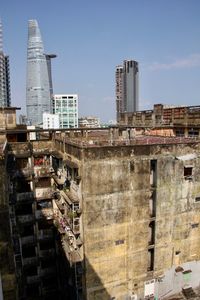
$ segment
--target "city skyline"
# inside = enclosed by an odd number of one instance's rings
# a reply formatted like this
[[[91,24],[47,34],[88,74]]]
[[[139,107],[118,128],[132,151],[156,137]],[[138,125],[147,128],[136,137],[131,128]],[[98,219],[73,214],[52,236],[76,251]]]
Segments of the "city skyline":
[[[54,93],[79,93],[79,107],[80,115],[97,115],[103,120],[114,119],[116,114],[115,109],[115,67],[121,61],[128,59],[133,59],[139,62],[140,68],[140,87],[139,94],[140,110],[152,108],[154,103],[181,105],[198,105],[200,92],[198,81],[200,74],[200,47],[199,34],[200,22],[199,18],[200,2],[195,0],[190,1],[180,0],[163,2],[159,1],[126,1],[122,3],[118,1],[95,3],[91,1],[71,3],[61,2],[48,5],[48,14],[46,13],[47,1],[41,3],[32,1],[28,3],[22,0],[20,4],[9,1],[2,3],[0,13],[4,28],[4,44],[5,52],[10,56],[12,105],[22,107],[21,114],[25,112],[26,47],[27,35],[27,20],[36,19],[40,26],[45,47],[50,52],[56,53],[59,57],[54,61],[53,72]],[[59,14],[59,18],[54,17]]]

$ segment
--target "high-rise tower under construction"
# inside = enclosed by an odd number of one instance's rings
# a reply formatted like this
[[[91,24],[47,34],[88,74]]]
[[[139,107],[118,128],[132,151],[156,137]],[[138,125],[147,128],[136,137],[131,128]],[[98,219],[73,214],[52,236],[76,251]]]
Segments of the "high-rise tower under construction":
[[[9,62],[9,57],[4,54],[3,49],[2,26],[1,19],[0,21],[0,107],[9,107],[11,103],[10,88],[10,81]]]

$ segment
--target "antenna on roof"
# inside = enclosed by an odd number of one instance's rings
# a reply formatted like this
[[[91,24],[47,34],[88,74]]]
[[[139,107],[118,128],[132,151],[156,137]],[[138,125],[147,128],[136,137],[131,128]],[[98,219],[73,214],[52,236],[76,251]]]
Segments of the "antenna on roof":
[[[3,30],[2,26],[1,17],[0,19],[0,52],[3,52]]]

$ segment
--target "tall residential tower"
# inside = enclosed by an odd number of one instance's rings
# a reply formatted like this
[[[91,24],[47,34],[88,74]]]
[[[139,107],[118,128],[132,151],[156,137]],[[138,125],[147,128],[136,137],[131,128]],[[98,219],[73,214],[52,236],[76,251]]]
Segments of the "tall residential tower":
[[[134,112],[138,110],[138,106],[139,84],[139,75],[138,62],[137,62],[133,60],[125,60],[123,64],[116,67],[116,104],[117,116],[117,120],[119,120],[119,114],[123,112]]]
[[[44,112],[51,112],[51,99],[53,91],[52,85],[51,72],[51,58],[56,56],[54,55],[48,55],[44,53],[44,49],[40,31],[38,24],[36,20],[29,20],[28,29],[28,39],[27,62],[27,75],[26,96],[27,116],[29,120],[32,125],[37,125],[42,123],[42,116]]]
[[[2,24],[0,19],[0,107],[9,107],[11,103],[10,88],[10,81],[9,62],[9,57],[4,54],[3,49]]]

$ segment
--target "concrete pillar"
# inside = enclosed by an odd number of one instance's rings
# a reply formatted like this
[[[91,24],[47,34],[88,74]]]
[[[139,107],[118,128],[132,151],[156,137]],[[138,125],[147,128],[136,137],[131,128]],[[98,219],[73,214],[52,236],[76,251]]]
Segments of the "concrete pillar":
[[[69,132],[69,137],[72,138],[74,137],[74,132],[75,131],[71,130]]]
[[[184,137],[188,137],[188,128],[185,128],[184,133]]]
[[[109,131],[109,136],[110,142],[112,145],[114,137],[113,134],[113,128],[110,128]]]
[[[117,140],[119,139],[119,128],[115,128],[113,129],[114,133],[113,131],[114,139]]]
[[[131,139],[135,138],[136,135],[135,130],[136,129],[132,128],[130,130],[130,137]]]
[[[30,132],[27,132],[27,141],[30,142]]]

